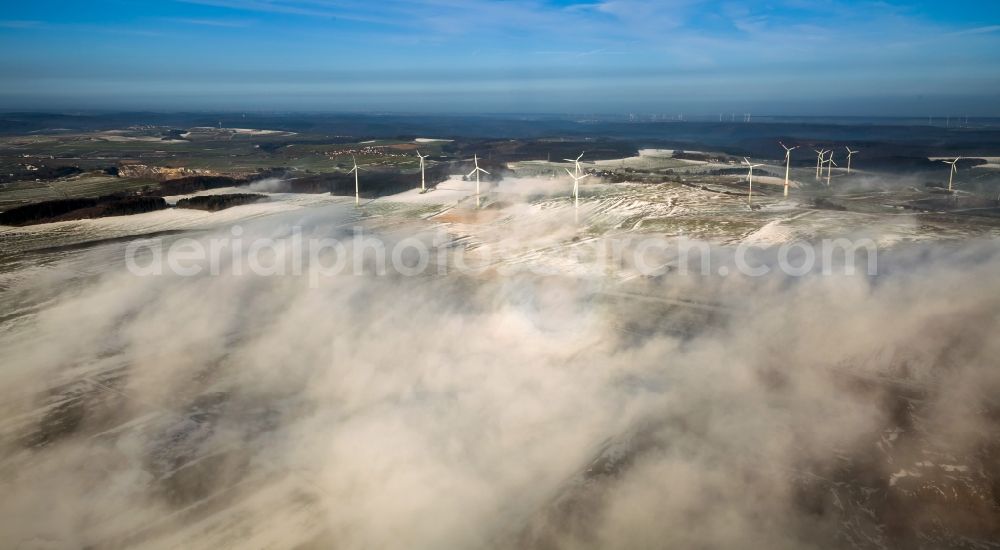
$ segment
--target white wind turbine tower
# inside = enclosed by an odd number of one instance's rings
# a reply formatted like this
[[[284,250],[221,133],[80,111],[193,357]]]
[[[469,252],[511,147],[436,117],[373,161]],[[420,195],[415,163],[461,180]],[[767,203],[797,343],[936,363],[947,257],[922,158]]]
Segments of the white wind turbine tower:
[[[589,174],[577,175],[567,169],[565,169],[568,175],[573,179],[574,183],[573,191],[574,197],[574,217],[575,223],[579,224],[579,209],[578,211],[579,203],[579,182],[589,176]]]
[[[352,154],[352,158],[354,166],[347,174],[354,173],[355,177],[356,204],[357,206],[360,202],[359,193],[359,175],[360,169],[356,162],[356,157]]]
[[[834,162],[833,157],[833,151],[830,151],[830,157],[826,161],[828,169],[827,172],[827,186],[829,187],[831,183],[832,171],[832,166],[839,166]]]
[[[814,149],[818,156],[817,155],[816,173],[815,177],[818,181],[821,177],[822,165],[825,161],[824,158],[827,151],[820,149]]]
[[[417,155],[420,159],[421,181],[421,193],[426,192],[425,179],[425,159],[429,157],[429,155],[422,155],[417,149]]]
[[[784,186],[784,196],[787,197],[789,190],[790,161],[791,150],[792,151],[798,148],[798,145],[790,148],[786,146],[781,142],[778,143],[785,149],[786,153],[785,157],[786,163],[786,170]]]
[[[847,151],[847,174],[851,174],[851,163],[852,155],[858,153],[859,151],[852,150],[848,147],[844,146]]]
[[[760,166],[763,166],[763,164],[752,164],[747,157],[744,157],[744,164],[749,167],[748,180],[749,184],[748,205],[752,205],[752,181],[753,169]]]
[[[480,172],[489,175],[489,172],[482,169],[478,166],[478,155],[474,155],[474,159],[475,167],[466,177],[476,176],[476,185],[477,205],[478,207],[480,192]]]
[[[575,201],[578,206],[579,188],[579,182],[584,179],[590,176],[590,174],[577,175],[567,169],[565,169],[568,175],[573,179],[574,183],[573,192]]]
[[[945,163],[951,165],[951,170],[950,170],[948,190],[951,191],[953,190],[953,178],[957,170],[957,162],[963,157],[958,157],[951,161],[945,161]]]

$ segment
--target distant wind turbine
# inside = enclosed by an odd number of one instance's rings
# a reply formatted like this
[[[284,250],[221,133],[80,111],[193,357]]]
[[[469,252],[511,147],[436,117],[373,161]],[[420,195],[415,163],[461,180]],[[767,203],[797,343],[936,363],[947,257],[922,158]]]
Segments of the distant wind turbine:
[[[826,160],[827,166],[827,186],[829,187],[831,183],[832,171],[832,166],[838,166],[833,159],[833,151],[830,151],[830,157]]]
[[[568,175],[572,178],[574,182],[573,193],[575,201],[578,203],[579,193],[579,182],[584,179],[590,176],[590,174],[577,175],[567,169],[565,169]]]
[[[752,204],[752,181],[753,169],[760,166],[763,166],[763,164],[755,164],[751,163],[747,157],[744,157],[744,164],[749,167],[748,179],[749,185],[748,204]]]
[[[786,153],[785,157],[786,163],[786,170],[784,186],[784,196],[787,197],[789,190],[790,161],[791,152],[799,147],[795,146],[790,148],[786,146],[781,142],[778,143],[785,149]]]
[[[418,149],[417,154],[420,160],[421,180],[421,191],[422,193],[426,192],[425,179],[425,159],[429,157],[429,155],[422,155]]]
[[[820,149],[814,149],[818,156],[817,155],[816,173],[815,177],[818,181],[821,176],[822,165],[825,161],[824,158],[827,151]]]
[[[951,170],[950,170],[948,190],[951,191],[953,190],[953,178],[957,170],[957,162],[963,157],[958,157],[951,161],[945,161],[945,163],[951,165]]]
[[[360,169],[357,164],[356,157],[352,154],[353,168],[347,173],[354,173],[355,177],[356,204],[357,206],[360,202],[359,193],[359,175]]]
[[[858,153],[859,151],[852,150],[848,147],[844,146],[847,151],[847,173],[850,174],[851,172],[851,163],[852,155]]]
[[[478,166],[478,155],[474,155],[474,159],[475,167],[466,177],[476,176],[476,184],[477,206],[478,206],[480,191],[480,172],[489,175],[489,172],[482,169]]]

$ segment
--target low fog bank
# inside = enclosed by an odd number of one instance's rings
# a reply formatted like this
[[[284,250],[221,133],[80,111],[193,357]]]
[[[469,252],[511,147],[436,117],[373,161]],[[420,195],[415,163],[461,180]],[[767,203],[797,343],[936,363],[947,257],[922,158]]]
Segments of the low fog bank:
[[[39,305],[34,313],[4,322],[1,335],[0,547],[275,547],[392,548],[945,547],[1000,539],[999,356],[1000,242],[982,241],[956,245],[919,245],[881,254],[879,276],[740,277],[660,276],[622,284],[601,276],[540,275],[527,270],[417,276],[343,275],[312,286],[306,276],[266,277],[219,275],[137,277],[119,269],[77,282]],[[244,238],[291,239],[291,226],[303,227],[307,237],[343,237],[347,228],[320,208],[246,223]],[[546,239],[550,228],[524,224],[538,235],[506,234],[506,239]],[[400,239],[397,229],[385,229],[383,239]]]

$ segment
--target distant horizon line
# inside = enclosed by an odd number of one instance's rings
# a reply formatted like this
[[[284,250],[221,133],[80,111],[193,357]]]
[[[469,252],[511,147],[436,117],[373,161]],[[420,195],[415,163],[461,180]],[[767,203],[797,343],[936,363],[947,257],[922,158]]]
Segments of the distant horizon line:
[[[47,115],[80,116],[144,114],[169,115],[240,115],[253,114],[258,116],[275,115],[379,116],[420,116],[465,117],[485,116],[492,117],[520,117],[524,116],[543,117],[644,117],[639,122],[715,122],[720,112],[708,113],[669,112],[665,111],[596,111],[588,112],[526,111],[522,112],[508,111],[424,111],[289,109],[106,109],[84,108],[50,109],[28,109],[0,108],[0,115]],[[930,115],[924,114],[894,115],[820,114],[780,114],[733,112],[723,112],[723,122],[745,124],[744,117],[749,113],[753,118],[778,119],[822,119],[911,120],[1000,120],[1000,115]],[[736,121],[725,118],[736,114]]]

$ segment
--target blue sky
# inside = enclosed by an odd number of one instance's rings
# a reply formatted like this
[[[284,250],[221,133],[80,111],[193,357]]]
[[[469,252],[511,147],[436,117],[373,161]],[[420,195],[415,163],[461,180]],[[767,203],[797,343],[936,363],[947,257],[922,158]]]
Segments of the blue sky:
[[[106,0],[86,2],[4,2],[0,17],[0,109],[324,110],[329,111],[468,112],[651,112],[701,114],[750,111],[773,114],[1000,116],[1000,1],[930,1],[766,0],[759,2],[699,0],[569,2],[562,0],[425,0],[417,2],[358,0]]]

